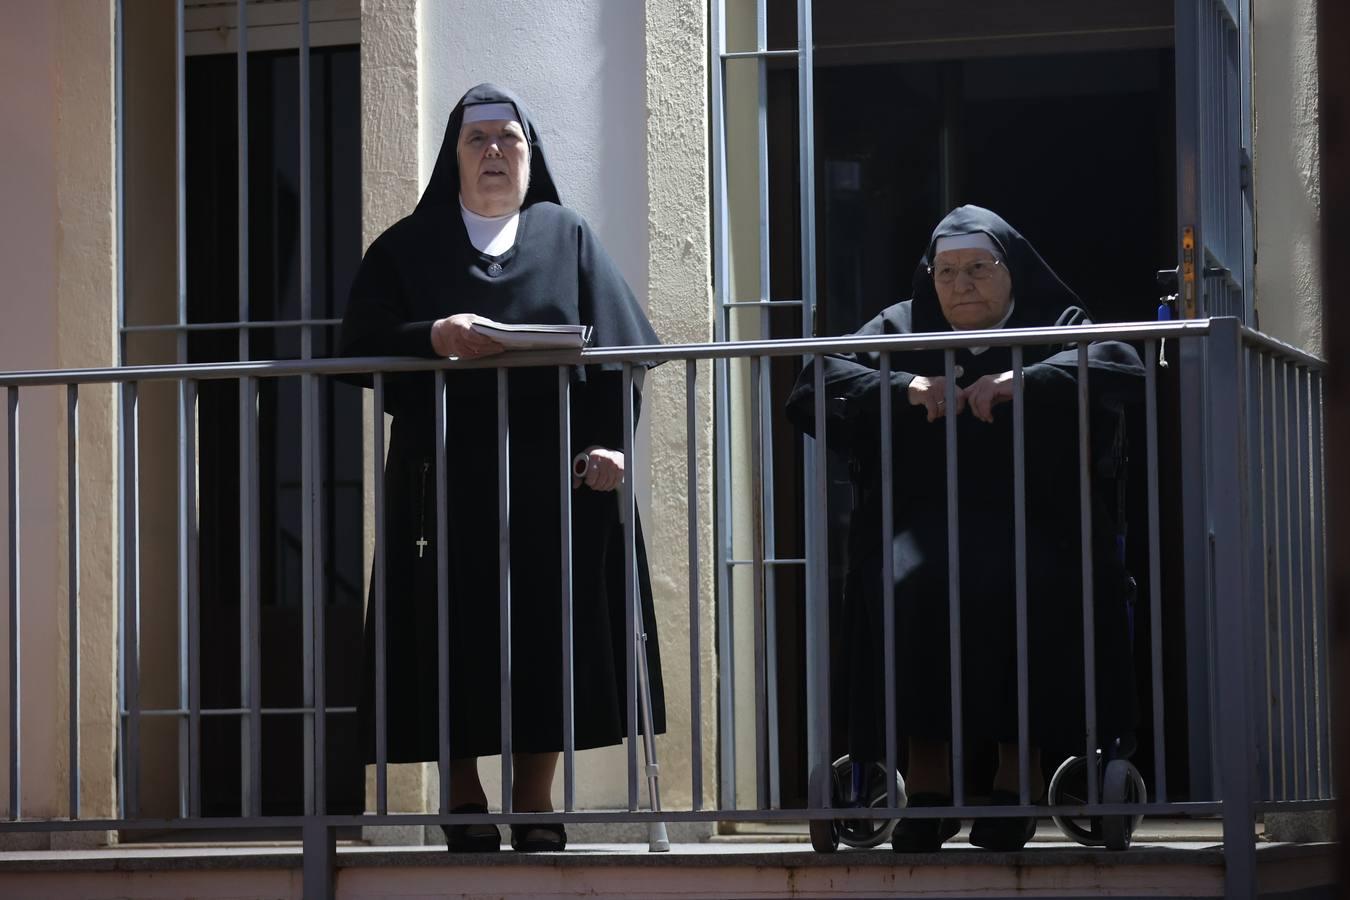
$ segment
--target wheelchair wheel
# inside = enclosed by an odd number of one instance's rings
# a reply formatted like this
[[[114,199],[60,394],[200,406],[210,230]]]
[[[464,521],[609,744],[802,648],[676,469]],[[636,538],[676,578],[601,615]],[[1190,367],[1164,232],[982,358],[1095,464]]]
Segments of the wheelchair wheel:
[[[1146,787],[1139,771],[1127,759],[1116,759],[1107,764],[1103,780],[1102,801],[1109,804],[1142,803],[1147,799]],[[1102,817],[1101,829],[1105,846],[1111,850],[1125,850],[1130,846],[1133,833],[1143,817],[1128,815],[1108,815]]]
[[[1065,835],[1085,846],[1125,849],[1143,816],[1056,816],[1051,818]],[[1099,795],[1102,803],[1128,803],[1143,802],[1146,797],[1146,789],[1142,776],[1127,759],[1113,760],[1104,767],[1098,750],[1097,769],[1101,778]],[[1086,757],[1079,756],[1066,759],[1054,773],[1049,786],[1047,800],[1050,805],[1085,805],[1088,801],[1087,775],[1088,771]]]
[[[847,754],[834,761],[829,770],[819,769],[813,776],[813,784],[818,779],[829,779],[831,805],[840,811],[882,808],[887,807],[886,769],[883,763],[873,763],[865,769],[859,797],[862,803],[853,802],[853,763]],[[819,852],[835,852],[841,843],[850,847],[864,849],[876,847],[888,839],[895,825],[894,819],[862,817],[861,818],[813,819],[809,824],[812,847]],[[908,805],[903,779],[896,772],[897,800],[900,807]]]
[[[832,853],[838,850],[840,836],[837,822],[832,819],[813,819],[808,822],[810,839],[814,851],[822,853]],[[832,799],[832,805],[839,792],[834,777],[834,767],[818,766],[811,774],[808,797],[813,798],[821,796],[825,789],[825,782],[829,782],[829,794]]]
[[[888,839],[895,825],[895,819],[870,818],[842,819],[837,822],[840,842],[850,847],[865,849],[876,847]],[[866,767],[860,797],[864,808],[886,808],[887,803],[886,767],[884,763],[876,762]],[[833,763],[836,807],[847,808],[854,805],[851,799],[852,790],[853,764],[849,755],[844,755]],[[904,808],[908,803],[903,779],[897,772],[895,776],[897,788],[897,806]]]

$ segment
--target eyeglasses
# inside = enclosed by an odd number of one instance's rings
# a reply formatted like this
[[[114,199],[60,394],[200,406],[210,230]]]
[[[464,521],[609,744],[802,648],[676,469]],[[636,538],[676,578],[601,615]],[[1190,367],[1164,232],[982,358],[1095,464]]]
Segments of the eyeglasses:
[[[991,279],[999,267],[1003,264],[999,259],[992,258],[972,262],[962,266],[943,264],[928,267],[928,271],[936,283],[947,284],[954,283],[959,274],[963,274],[972,280],[981,281]]]

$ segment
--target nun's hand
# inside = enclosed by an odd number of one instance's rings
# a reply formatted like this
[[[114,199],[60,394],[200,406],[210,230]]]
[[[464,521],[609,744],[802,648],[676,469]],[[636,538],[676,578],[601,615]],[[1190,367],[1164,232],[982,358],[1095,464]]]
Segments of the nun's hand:
[[[908,398],[911,405],[925,407],[927,412],[927,421],[932,422],[944,417],[947,413],[946,406],[946,378],[942,376],[927,377],[923,376],[915,376],[908,387]],[[956,409],[951,413],[956,416],[963,411],[967,402],[966,390],[958,386],[955,391]],[[958,365],[955,373],[958,378],[963,371]]]
[[[994,421],[993,413],[996,406],[1013,400],[1013,372],[1006,371],[1001,373],[982,376],[966,389],[966,400],[974,417],[989,424]]]
[[[613,491],[623,483],[625,468],[625,458],[622,452],[596,446],[587,449],[588,461],[585,477],[581,478],[573,477],[574,488],[583,483],[592,490],[599,492]]]
[[[490,322],[491,320],[474,314],[462,313],[438,320],[433,323],[431,331],[431,340],[433,349],[438,356],[471,359],[494,354],[503,351],[502,345],[488,336],[473,331],[471,327],[475,322]]]

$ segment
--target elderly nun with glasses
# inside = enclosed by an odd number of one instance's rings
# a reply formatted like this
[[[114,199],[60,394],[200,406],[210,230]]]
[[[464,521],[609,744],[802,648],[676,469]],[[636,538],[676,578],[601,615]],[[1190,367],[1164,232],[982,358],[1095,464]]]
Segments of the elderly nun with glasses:
[[[849,752],[854,761],[885,761],[884,605],[888,594],[894,599],[898,743],[910,806],[952,805],[952,726],[949,612],[947,419],[955,416],[963,759],[986,762],[987,770],[970,767],[966,802],[1017,805],[1019,796],[1012,350],[992,343],[955,349],[954,401],[947,400],[944,350],[899,350],[890,354],[890,382],[882,384],[879,353],[831,354],[823,358],[829,449],[847,455],[855,487],[843,605]],[[1086,743],[1082,565],[1080,527],[1077,344],[1049,341],[1024,347],[1030,789],[1033,803],[1044,794],[1046,765],[1084,751]],[[912,298],[886,308],[856,333],[871,336],[1088,325],[1091,321],[1080,300],[1015,228],[988,209],[963,205],[940,221],[914,274]],[[1143,369],[1135,349],[1118,341],[1094,341],[1087,347],[1093,466],[1092,495],[1080,499],[1091,509],[1097,727],[1102,743],[1130,740],[1135,714],[1127,573],[1119,547],[1122,526],[1117,493],[1123,432],[1122,405],[1142,389]],[[882,546],[879,399],[884,389],[892,396],[893,542]],[[1020,849],[1036,830],[1033,817],[983,817],[973,823],[970,842],[989,849]],[[957,819],[902,819],[891,838],[896,852],[934,851],[960,828]],[[808,363],[788,400],[788,416],[805,433],[815,434],[814,366]],[[882,553],[891,553],[893,583],[882,585]]]
[[[627,735],[625,539],[615,494],[625,475],[622,366],[608,364],[571,367],[568,465],[560,448],[559,376],[556,367],[509,369],[509,471],[499,471],[497,374],[493,368],[446,370],[446,483],[449,695],[439,689],[438,475],[432,374],[387,376],[384,409],[393,417],[385,470],[386,725],[388,762],[438,761],[441,716],[448,716],[451,800],[454,812],[484,814],[488,806],[476,759],[502,753],[498,486],[509,477],[510,696],[514,812],[551,812],[551,787],[563,736],[563,573],[560,493],[563,473],[572,470],[571,531],[573,736],[577,750],[620,744]],[[591,326],[591,347],[651,345],[659,341],[628,285],[588,224],[559,198],[538,127],[516,95],[488,83],[471,88],[453,108],[431,178],[416,208],[372,242],[356,275],[342,327],[343,355],[483,359],[504,350],[476,322]],[[650,584],[639,525],[635,575],[645,624],[655,732],[664,731],[664,708]],[[369,604],[365,634],[365,679],[358,717],[367,761],[376,761],[375,605]],[[562,850],[566,841],[564,827],[544,820],[510,828],[518,851]],[[493,825],[455,824],[445,828],[451,851],[496,851],[502,838]]]

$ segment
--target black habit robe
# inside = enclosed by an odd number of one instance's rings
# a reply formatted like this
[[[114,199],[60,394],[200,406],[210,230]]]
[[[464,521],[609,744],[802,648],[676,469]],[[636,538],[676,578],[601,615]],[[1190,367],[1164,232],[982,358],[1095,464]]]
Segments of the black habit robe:
[[[349,356],[399,355],[433,357],[430,330],[434,320],[458,313],[474,313],[505,323],[591,324],[593,346],[651,345],[659,342],[632,292],[586,222],[559,202],[537,129],[516,97],[489,84],[469,90],[452,112],[432,177],[415,211],[389,228],[369,247],[354,281],[342,328],[342,352]],[[440,709],[448,702],[451,757],[464,758],[500,753],[498,441],[496,370],[447,371],[447,422],[450,693],[438,698],[437,546],[433,379],[429,373],[386,377],[386,410],[393,418],[385,471],[388,761],[436,760]],[[516,752],[561,751],[563,710],[558,369],[552,367],[509,371],[512,745]],[[581,749],[620,743],[627,732],[624,542],[617,492],[596,493],[583,485],[572,493],[575,746]],[[472,247],[462,220],[455,148],[466,105],[512,102],[530,142],[530,182],[513,248],[493,258]],[[571,373],[571,453],[596,445],[623,450],[621,370],[576,366]],[[663,693],[646,554],[638,529],[637,568],[657,731],[664,731]],[[375,760],[375,608],[373,594],[365,617],[365,680],[359,713],[367,760]]]
[[[1076,345],[1024,346],[1030,740],[1035,745],[1082,754],[1085,740]],[[926,408],[909,404],[907,391],[914,377],[944,375],[942,350],[891,353],[894,540],[892,544],[898,731],[903,735],[945,740],[951,736],[946,420],[926,421]],[[958,505],[963,727],[967,740],[1017,741],[1017,706],[1012,407],[996,406],[992,425],[964,412],[958,417]],[[885,759],[881,499],[879,430],[880,354],[831,354],[823,359],[828,411],[827,444],[850,458],[856,501],[851,520],[844,607],[850,752],[857,760]],[[1127,574],[1117,547],[1115,457],[1122,404],[1141,392],[1143,370],[1135,349],[1120,341],[1099,341],[1088,346],[1093,467],[1093,550],[1099,745],[1130,735],[1135,716]],[[964,205],[940,222],[913,279],[913,298],[888,307],[856,333],[876,335],[950,331],[926,267],[941,236],[984,232],[1000,247],[1011,276],[1014,308],[1005,328],[1086,325],[1091,321],[1077,298],[1018,232],[989,210]],[[1012,368],[1010,347],[991,347],[980,353],[955,350],[961,387]],[[788,400],[788,418],[804,432],[814,434],[813,365],[807,364]]]

